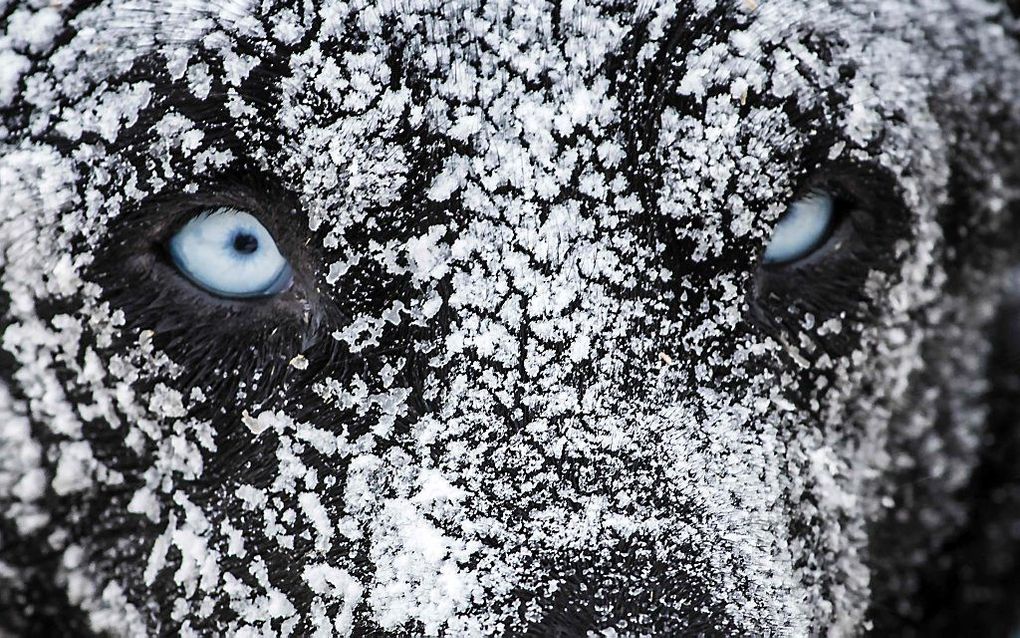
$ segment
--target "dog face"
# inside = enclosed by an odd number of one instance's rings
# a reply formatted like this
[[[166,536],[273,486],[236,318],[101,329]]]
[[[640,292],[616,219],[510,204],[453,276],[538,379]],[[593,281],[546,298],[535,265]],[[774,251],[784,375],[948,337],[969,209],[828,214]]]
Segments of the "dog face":
[[[257,635],[522,635],[844,634],[926,613],[918,576],[969,520],[961,492],[978,466],[986,416],[988,323],[995,311],[1015,168],[1020,56],[1006,28],[1005,8],[980,0],[820,3],[807,1],[505,4],[105,0],[91,3],[1,2],[0,69],[4,390],[1,395],[4,603],[21,611],[14,628],[76,622],[97,632]]]

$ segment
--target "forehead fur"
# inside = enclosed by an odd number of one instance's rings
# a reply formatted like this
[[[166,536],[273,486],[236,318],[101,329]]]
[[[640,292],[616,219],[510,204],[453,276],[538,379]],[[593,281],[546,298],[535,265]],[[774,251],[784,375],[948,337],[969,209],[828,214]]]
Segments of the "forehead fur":
[[[562,3],[139,1],[0,2],[0,157],[2,284],[9,306],[3,344],[13,364],[0,404],[0,495],[17,530],[63,555],[57,578],[95,628],[128,635],[166,626],[243,635],[356,635],[365,630],[470,636],[514,634],[555,613],[607,632],[851,633],[864,622],[872,586],[867,530],[891,508],[888,468],[928,462],[942,467],[930,490],[948,496],[973,467],[989,301],[974,301],[975,278],[998,265],[975,265],[950,242],[961,228],[991,235],[1004,226],[1015,147],[992,124],[1018,121],[1019,58],[1000,6],[983,0]],[[315,290],[290,323],[242,330],[216,314],[178,320],[176,308],[142,311],[116,301],[108,252],[178,200],[210,201],[236,191],[252,202],[280,198],[279,235],[295,237]],[[891,248],[895,263],[861,274],[861,303],[848,308],[781,308],[777,326],[758,330],[748,318],[758,258],[775,220],[815,174],[836,168],[874,176],[906,236]],[[93,538],[73,523],[85,515],[139,530],[131,538]],[[956,174],[968,182],[967,215],[946,221]],[[948,497],[930,511],[931,535],[952,515]],[[953,379],[952,400],[925,395]],[[937,427],[948,411],[956,427],[951,435]]]

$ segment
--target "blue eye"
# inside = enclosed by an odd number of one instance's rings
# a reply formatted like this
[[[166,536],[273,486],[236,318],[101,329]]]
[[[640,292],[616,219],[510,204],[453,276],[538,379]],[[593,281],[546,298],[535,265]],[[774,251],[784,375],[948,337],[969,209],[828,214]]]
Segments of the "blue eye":
[[[197,286],[216,296],[237,299],[268,297],[284,291],[292,284],[293,273],[288,261],[283,257],[268,230],[253,215],[235,209],[221,207],[197,215],[185,224],[169,241],[169,253],[174,264],[183,275]]]
[[[763,257],[764,264],[784,264],[793,262],[806,257],[819,248],[826,241],[834,216],[834,201],[830,193],[812,192],[793,202],[779,219]]]

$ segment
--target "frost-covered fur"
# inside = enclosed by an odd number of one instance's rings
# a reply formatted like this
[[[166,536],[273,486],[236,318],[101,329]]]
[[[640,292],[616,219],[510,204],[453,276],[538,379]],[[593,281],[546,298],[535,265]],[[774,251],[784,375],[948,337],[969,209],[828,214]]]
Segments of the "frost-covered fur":
[[[1014,623],[1019,596],[1016,389],[986,371],[1009,251],[1020,154],[1020,54],[1006,3],[981,0],[690,0],[522,2],[275,0],[0,0],[0,275],[4,328],[0,361],[0,625],[26,635],[285,635],[608,636],[897,634],[994,635]],[[191,214],[223,204],[251,212],[271,231],[297,272],[294,287],[270,301],[228,301],[203,293],[176,273],[162,245]],[[776,220],[793,199],[812,186],[837,192],[853,206],[825,250],[789,268],[763,267],[760,257]]]

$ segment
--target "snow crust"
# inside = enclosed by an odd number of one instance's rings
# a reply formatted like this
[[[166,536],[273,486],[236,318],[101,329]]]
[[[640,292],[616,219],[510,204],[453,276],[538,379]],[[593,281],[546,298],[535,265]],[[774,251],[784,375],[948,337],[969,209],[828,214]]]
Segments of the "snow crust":
[[[1004,116],[1020,122],[1016,46],[998,24],[999,8],[985,0],[688,2],[591,3],[303,2],[104,0],[73,16],[63,3],[15,2],[0,31],[0,282],[10,303],[2,345],[17,364],[9,389],[0,384],[0,502],[5,520],[62,555],[60,583],[98,631],[141,636],[170,621],[185,635],[356,636],[370,628],[421,635],[498,636],[543,618],[543,604],[576,585],[572,564],[594,590],[637,592],[657,582],[687,583],[658,602],[658,613],[682,618],[711,607],[733,634],[852,635],[860,631],[871,592],[867,525],[899,507],[888,478],[893,470],[923,467],[942,504],[928,512],[933,539],[952,530],[954,495],[972,470],[981,423],[982,326],[994,308],[949,285],[938,210],[946,202],[954,153],[978,163],[995,140],[961,138],[954,126],[977,125],[935,107],[979,102],[996,86]],[[311,386],[337,420],[310,420],[288,405],[224,401],[218,420],[194,418],[213,390],[186,386],[183,366],[155,345],[157,326],[133,327],[89,274],[99,246],[131,207],[151,196],[195,192],[240,160],[240,152],[297,196],[309,227],[298,229],[329,257],[312,275],[323,295],[343,298],[371,271],[410,282],[381,306],[346,319],[324,338],[379,362],[371,373],[318,372]],[[821,158],[871,165],[894,178],[912,229],[891,271],[871,273],[864,291],[875,318],[799,316],[775,337],[746,329],[747,291],[759,251],[813,159],[809,149],[822,139]],[[124,565],[45,508],[49,495],[87,511],[90,498],[126,488],[124,515],[146,527]],[[985,162],[975,218],[992,229],[1004,218],[1002,167]],[[250,438],[248,472],[223,477],[217,441],[227,427]],[[153,461],[126,476],[97,449],[97,426]],[[173,91],[222,105],[229,119],[197,120],[176,107]],[[281,355],[290,375],[314,372],[319,347]],[[616,609],[596,609],[597,635],[630,635]],[[405,331],[426,335],[402,352],[380,354]],[[271,84],[272,110],[249,89],[252,77]],[[642,222],[665,219],[672,236],[650,239]],[[678,273],[662,257],[672,241],[682,248]],[[953,433],[935,427],[944,404],[952,406]],[[621,58],[631,65],[616,78],[608,74]],[[407,381],[421,359],[420,388]]]

